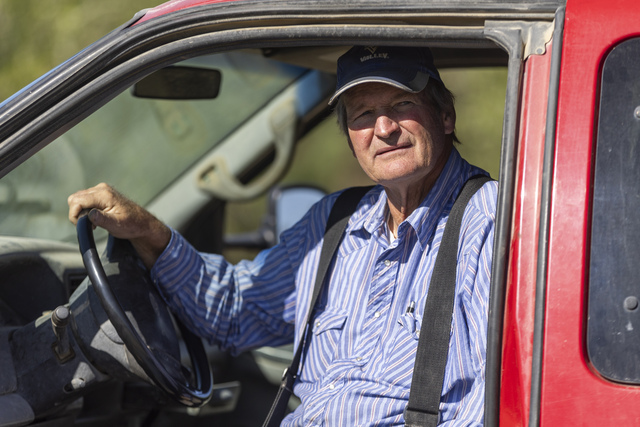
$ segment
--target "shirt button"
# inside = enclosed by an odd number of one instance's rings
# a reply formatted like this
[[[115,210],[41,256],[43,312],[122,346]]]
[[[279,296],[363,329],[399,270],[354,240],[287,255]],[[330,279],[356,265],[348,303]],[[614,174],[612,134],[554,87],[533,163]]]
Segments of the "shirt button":
[[[316,322],[315,326],[318,327],[320,327],[321,323],[322,322],[317,321],[319,322]]]
[[[391,265],[391,261],[389,260],[385,260],[384,262],[385,266],[389,267]]]
[[[330,390],[334,390],[335,389],[335,385],[334,384],[330,384],[329,387]]]
[[[375,318],[379,318],[381,315],[381,313],[379,312],[375,312],[374,315]]]
[[[362,361],[362,357],[357,357],[356,360],[358,361]]]

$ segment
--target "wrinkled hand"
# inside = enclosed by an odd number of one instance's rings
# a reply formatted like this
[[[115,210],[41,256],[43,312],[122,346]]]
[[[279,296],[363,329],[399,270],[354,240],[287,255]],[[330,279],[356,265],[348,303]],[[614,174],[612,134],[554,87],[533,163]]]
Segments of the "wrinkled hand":
[[[69,213],[69,220],[76,225],[80,215],[89,209],[89,219],[94,225],[105,229],[114,237],[130,240],[147,268],[151,268],[168,244],[171,237],[171,233],[167,226],[143,208],[127,198],[108,185],[103,183],[94,187],[75,193],[68,197]]]

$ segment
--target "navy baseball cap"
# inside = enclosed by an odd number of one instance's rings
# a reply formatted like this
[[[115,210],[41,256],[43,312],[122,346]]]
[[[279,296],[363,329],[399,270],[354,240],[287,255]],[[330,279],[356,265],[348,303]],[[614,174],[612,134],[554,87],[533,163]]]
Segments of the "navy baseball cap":
[[[389,84],[409,92],[418,93],[426,87],[429,78],[434,78],[441,82],[440,76],[433,62],[433,55],[428,47],[359,46],[355,46],[338,59],[337,68],[337,82],[336,91],[329,101],[329,105],[333,105],[340,95],[349,89],[359,84],[374,82]]]

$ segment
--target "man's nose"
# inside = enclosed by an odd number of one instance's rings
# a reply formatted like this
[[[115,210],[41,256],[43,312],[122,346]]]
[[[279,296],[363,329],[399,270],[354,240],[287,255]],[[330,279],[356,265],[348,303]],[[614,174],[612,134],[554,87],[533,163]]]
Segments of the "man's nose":
[[[386,114],[380,114],[376,120],[375,128],[376,136],[382,139],[385,139],[390,137],[399,130],[399,124],[393,118]]]

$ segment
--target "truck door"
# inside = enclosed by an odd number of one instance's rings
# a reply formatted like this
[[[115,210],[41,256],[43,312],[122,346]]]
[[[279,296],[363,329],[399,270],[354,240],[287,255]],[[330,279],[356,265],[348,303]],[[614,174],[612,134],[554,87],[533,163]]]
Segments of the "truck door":
[[[540,244],[539,248],[530,416],[529,425],[561,426],[566,425],[637,425],[640,421],[640,370],[637,327],[639,288],[637,283],[638,223],[637,218],[637,147],[640,140],[640,95],[638,72],[640,46],[637,2],[631,1],[568,0],[566,7],[557,107],[557,118],[551,156],[544,165],[542,186],[550,191],[541,198]]]

